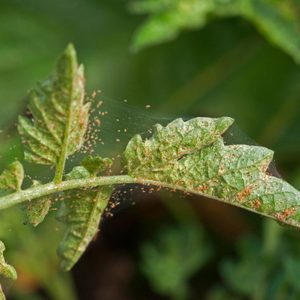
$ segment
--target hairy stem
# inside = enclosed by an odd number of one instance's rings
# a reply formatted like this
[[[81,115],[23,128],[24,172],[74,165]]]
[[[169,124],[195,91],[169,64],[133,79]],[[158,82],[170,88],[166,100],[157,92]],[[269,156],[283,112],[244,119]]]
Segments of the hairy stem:
[[[101,186],[129,184],[138,184],[148,186],[153,186],[170,189],[173,191],[177,190],[189,194],[195,194],[206,197],[203,193],[192,190],[186,189],[181,186],[176,186],[162,182],[152,180],[148,180],[140,178],[135,178],[128,175],[117,175],[115,176],[107,176],[84,179],[69,180],[58,183],[52,182],[47,184],[35,186],[15,193],[0,197],[0,210],[9,208],[16,205],[42,197],[70,190],[79,189],[86,189]],[[242,207],[241,205],[220,199],[211,197],[212,198],[218,201],[243,208],[260,215],[276,220],[275,216],[262,213],[250,208]],[[282,221],[284,223],[289,224],[288,222]]]
[[[125,176],[115,176],[99,177],[84,179],[69,180],[58,183],[52,182],[47,184],[35,186],[28,189],[5,196],[0,199],[0,210],[5,209],[24,202],[29,201],[45,196],[69,190],[78,189],[90,188],[100,186],[122,184],[131,183],[135,183],[135,179],[129,176],[123,175]]]

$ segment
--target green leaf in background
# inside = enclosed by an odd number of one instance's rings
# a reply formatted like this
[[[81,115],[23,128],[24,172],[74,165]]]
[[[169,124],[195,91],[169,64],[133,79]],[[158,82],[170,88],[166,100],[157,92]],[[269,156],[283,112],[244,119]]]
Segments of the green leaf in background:
[[[30,110],[34,118],[33,122],[27,118],[23,117],[19,117],[19,125],[18,129],[26,148],[25,155],[25,159],[30,162],[49,165],[56,166],[58,171],[56,180],[60,181],[66,158],[81,148],[83,142],[83,138],[87,128],[90,104],[84,102],[84,89],[85,85],[84,80],[83,66],[78,66],[76,54],[74,47],[70,44],[58,61],[56,72],[53,77],[41,84],[39,89],[33,90],[30,94]]]
[[[239,261],[235,262],[229,259],[223,261],[221,267],[221,272],[226,283],[230,288],[239,294],[243,296],[247,296],[251,295],[254,290],[264,281],[264,277],[266,272],[267,264],[265,264],[261,256],[261,247],[260,242],[255,239],[248,238],[240,242],[238,246]]]
[[[5,262],[5,261],[3,254],[4,250],[5,252],[5,247],[3,243],[3,242],[0,241],[0,298],[1,300],[5,300],[5,296],[3,292],[3,286],[6,286],[11,281],[13,281],[17,279],[17,274],[14,268]]]
[[[297,170],[296,175],[295,173],[294,185],[298,188],[300,188],[300,170]]]
[[[206,296],[205,300],[240,300],[240,298],[232,295],[224,288],[220,286],[215,286],[217,287],[212,288],[208,295]]]
[[[148,279],[151,285],[156,292],[164,296],[168,296],[172,299],[187,299],[189,292],[188,282],[191,277],[208,261],[212,254],[210,246],[204,239],[201,227],[195,224],[183,224],[177,227],[167,227],[160,230],[158,235],[154,242],[149,241],[143,244],[141,248],[141,253],[142,257],[141,266],[142,271]]]
[[[15,162],[9,165],[7,169],[3,171],[3,172],[0,176],[0,189],[7,190],[20,191],[24,178],[24,170],[22,165],[19,161],[15,161]]]
[[[58,250],[58,254],[61,259],[61,269],[65,271],[70,270],[79,259],[97,233],[99,224],[102,216],[110,198],[112,191],[112,187],[102,187],[102,188],[82,190],[76,190],[68,193],[61,206],[57,216],[58,220],[64,222],[67,226],[63,241],[60,244]],[[92,175],[83,167],[75,167],[72,172],[67,175],[67,179],[78,179],[90,177]]]
[[[215,119],[207,118],[196,118],[185,122],[180,118],[163,127],[157,124],[152,137],[143,140],[139,134],[132,138],[127,147],[124,154],[129,175],[139,178],[161,182],[163,186],[166,184],[190,192],[214,198],[276,219],[299,228],[300,224],[300,192],[283,180],[269,175],[267,171],[273,157],[273,152],[266,148],[258,146],[238,145],[225,145],[221,135],[233,123],[232,119],[224,117]]]
[[[224,289],[232,298],[234,294],[240,299],[248,298],[253,299],[280,300],[284,299],[288,300],[299,299],[300,293],[298,282],[300,271],[299,248],[299,241],[294,235],[294,238],[288,238],[288,231],[282,227],[270,220],[265,220],[263,236],[261,239],[251,236],[245,236],[237,243],[236,247],[237,257],[224,259],[221,263],[221,275],[225,284]]]
[[[134,12],[151,14],[149,18],[137,32],[134,38],[133,44],[133,48],[138,50],[143,47],[156,44],[176,38],[182,29],[191,28],[201,28],[207,24],[212,18],[236,16],[242,17],[253,23],[262,34],[270,41],[279,47],[294,58],[296,62],[300,63],[300,40],[299,29],[300,19],[297,13],[295,1],[289,0],[285,1],[269,0],[231,0],[227,1],[217,0],[146,0],[133,3],[132,8]]]

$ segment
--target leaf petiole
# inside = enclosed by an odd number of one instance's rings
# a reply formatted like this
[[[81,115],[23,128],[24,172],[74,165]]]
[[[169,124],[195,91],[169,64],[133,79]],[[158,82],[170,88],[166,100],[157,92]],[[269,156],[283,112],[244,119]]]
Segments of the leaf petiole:
[[[137,178],[127,175],[118,175],[114,176],[105,176],[82,179],[67,180],[57,184],[53,182],[42,185],[34,186],[28,189],[17,192],[1,197],[0,198],[0,210],[6,209],[25,202],[34,200],[44,196],[52,195],[57,193],[71,190],[82,189],[82,190],[92,188],[103,186],[107,186],[129,184],[135,184],[158,187],[158,191],[162,188],[169,189],[173,191],[181,191],[187,194],[195,194],[201,196],[208,197],[202,192],[193,190],[159,181]],[[225,203],[242,208],[255,213],[272,219],[277,220],[276,216],[255,210],[250,207],[246,207],[242,205],[214,197],[210,196],[209,198]],[[282,220],[281,222],[285,224],[300,228],[300,227],[295,224],[289,224],[289,221]]]

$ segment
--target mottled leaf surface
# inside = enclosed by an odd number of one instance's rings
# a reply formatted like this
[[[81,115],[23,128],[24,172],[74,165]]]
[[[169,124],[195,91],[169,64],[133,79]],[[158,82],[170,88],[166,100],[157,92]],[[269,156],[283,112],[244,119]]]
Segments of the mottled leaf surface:
[[[178,159],[197,150],[209,145],[216,141],[229,127],[234,121],[230,118],[225,117],[216,119],[204,118],[196,118],[184,123],[183,119],[178,119],[170,123],[165,127],[158,124],[154,126],[153,136],[149,139],[143,141],[140,135],[134,136],[129,142],[125,152],[127,166],[131,174],[136,174],[146,176],[149,172],[153,173],[149,176],[155,177],[162,173],[166,173],[172,170]]]
[[[16,280],[17,278],[17,274],[15,270],[11,265],[7,264],[4,258],[3,254],[5,250],[5,246],[4,246],[3,242],[0,241],[0,298],[1,300],[5,300],[5,296],[3,292],[3,287],[4,287],[9,284],[11,283],[9,282]]]
[[[100,188],[71,191],[67,193],[58,213],[57,218],[66,224],[66,231],[63,240],[59,246],[58,253],[61,259],[61,269],[65,271],[70,270],[79,259],[97,233],[99,224],[103,213],[108,203],[112,191],[112,187],[102,187]],[[80,179],[89,177],[92,175],[83,167],[76,167],[67,177],[67,179]]]
[[[299,32],[300,20],[295,2],[291,0],[283,1],[261,0],[230,0],[226,1],[220,0],[146,0],[142,1],[136,1],[132,6],[134,11],[140,13],[148,13],[150,16],[139,30],[135,36],[133,45],[135,49],[173,39],[179,34],[181,30],[189,28],[201,28],[207,24],[211,19],[218,17],[240,16],[252,22],[262,34],[273,43],[293,57],[295,61],[300,62],[300,37]]]
[[[9,165],[7,169],[3,171],[3,172],[0,176],[0,189],[7,190],[17,191],[21,190],[21,188],[24,178],[24,170],[22,165],[19,161],[15,161],[15,162]]]
[[[283,222],[300,228],[300,192],[281,179],[269,175],[267,169],[273,158],[273,152],[266,148],[258,146],[238,145],[225,145],[221,134],[232,124],[232,119],[228,118],[209,119],[205,118],[196,118],[185,122],[181,119],[177,119],[165,127],[157,125],[152,137],[144,141],[140,135],[135,136],[129,143],[124,153],[127,168],[130,175],[138,178],[152,180],[178,187],[191,192],[198,193],[263,214],[271,216]]]
[[[19,117],[19,124],[18,129],[25,147],[25,159],[30,162],[47,165],[57,165],[60,160],[65,160],[67,156],[72,154],[81,148],[88,123],[89,111],[90,104],[84,102],[84,87],[85,87],[83,66],[78,66],[76,54],[74,47],[70,44],[58,61],[55,73],[52,77],[40,84],[38,88],[30,92],[29,96],[30,100],[29,110],[33,117],[30,119],[26,117]]]

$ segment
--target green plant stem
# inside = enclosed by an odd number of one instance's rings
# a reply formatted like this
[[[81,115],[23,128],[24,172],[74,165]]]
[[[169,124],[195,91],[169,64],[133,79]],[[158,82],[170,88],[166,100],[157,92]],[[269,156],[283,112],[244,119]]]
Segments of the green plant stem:
[[[100,186],[120,184],[135,183],[136,181],[135,179],[129,176],[123,175],[125,176],[115,176],[99,177],[84,179],[69,180],[58,183],[53,182],[46,184],[32,187],[28,189],[5,196],[0,198],[0,210],[5,209],[24,202],[29,201],[45,196],[69,190],[78,189],[90,188]]]
[[[46,184],[37,186],[5,196],[0,198],[0,210],[5,209],[24,202],[29,201],[45,196],[69,190],[78,189],[85,189],[101,186],[111,185],[132,184],[150,185],[162,187],[167,188],[174,190],[180,190],[187,193],[191,193],[206,196],[201,193],[186,189],[182,187],[168,184],[157,181],[141,179],[142,178],[134,178],[130,176],[126,175],[118,175],[114,176],[99,177],[84,179],[68,180],[57,184],[53,182]],[[259,214],[275,219],[275,217],[261,213]],[[227,203],[226,201],[214,198],[216,200]],[[258,213],[257,211],[247,208],[249,210],[253,212]],[[234,203],[229,203],[233,205],[240,206]]]
[[[84,179],[79,179],[63,181],[58,184],[54,182],[36,186],[7,195],[0,198],[0,210],[9,208],[27,201],[35,200],[41,197],[69,190],[80,189],[87,189],[102,186],[129,184],[138,184],[148,186],[156,186],[160,188],[165,188],[174,191],[178,190],[188,194],[194,194],[207,197],[205,194],[188,189],[181,186],[176,186],[162,182],[132,177],[128,175],[118,175],[114,176],[110,176],[96,177]],[[275,216],[262,213],[250,208],[246,208],[236,203],[212,197],[209,197],[215,200],[242,208],[269,218],[277,220]],[[281,222],[291,225],[287,222]],[[297,227],[295,224],[291,226]]]
[[[95,187],[100,186],[112,185],[133,184],[138,184],[150,186],[156,186],[160,188],[165,188],[169,189],[173,191],[177,190],[186,193],[190,194],[194,194],[206,197],[208,196],[200,192],[196,192],[193,190],[186,189],[180,186],[176,186],[162,182],[158,181],[142,179],[143,178],[135,178],[128,175],[117,175],[115,176],[110,176],[96,177],[84,179],[79,179],[69,180],[63,181],[57,184],[53,182],[42,185],[34,186],[28,189],[4,196],[0,198],[0,210],[8,208],[19,204],[24,202],[29,201],[61,192],[77,189],[86,189]],[[261,212],[256,211],[250,208],[243,208],[255,213],[273,219],[277,220],[273,215],[269,215]],[[231,203],[229,200],[222,200],[217,198],[209,197],[221,202],[233,205],[239,207],[243,207],[235,203]]]
[[[262,256],[264,261],[265,269],[264,267],[263,278],[254,290],[252,295],[251,300],[262,300],[266,299],[266,296],[268,292],[268,279],[271,275],[270,273],[274,267],[274,260],[275,262],[278,255],[278,248],[283,231],[283,227],[279,225],[272,220],[264,220],[263,227],[264,227]]]

